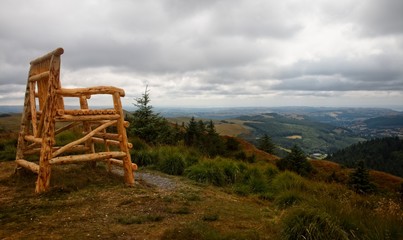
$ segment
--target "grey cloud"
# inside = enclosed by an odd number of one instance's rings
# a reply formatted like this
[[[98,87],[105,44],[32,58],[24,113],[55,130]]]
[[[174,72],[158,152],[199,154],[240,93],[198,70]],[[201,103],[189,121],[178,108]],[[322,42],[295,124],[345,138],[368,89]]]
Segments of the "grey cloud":
[[[293,19],[294,13],[293,8],[290,8],[288,4],[282,2],[262,1],[222,1],[214,13],[211,25],[216,34],[226,34],[238,36],[242,36],[246,38],[288,38],[292,36],[302,29],[302,26]]]
[[[291,66],[280,71],[275,77],[284,81],[275,87],[277,89],[292,89],[338,91],[363,90],[373,91],[382,90],[403,90],[403,71],[400,66],[403,66],[403,57],[393,54],[382,54],[377,56],[367,57],[363,59],[353,59],[329,58],[318,61],[301,61]]]
[[[395,34],[399,35],[403,34],[403,1],[399,0],[386,0],[382,1],[374,0],[369,0],[362,4],[356,9],[354,18],[356,18],[361,24],[363,32],[369,35],[375,35],[375,36]]]
[[[403,91],[403,67],[402,2],[393,0],[379,1],[373,0],[360,4],[345,0],[330,3],[301,1],[196,0],[104,1],[82,1],[76,0],[61,2],[42,0],[5,0],[0,3],[0,76],[1,94],[5,94],[7,89],[14,92],[24,90],[30,60],[58,47],[62,47],[66,50],[62,58],[63,71],[75,77],[82,73],[115,76],[131,90],[141,82],[156,88],[155,92],[165,93],[173,98],[183,96],[259,96],[274,92],[291,91],[299,92],[301,96],[305,93],[332,97],[331,92],[362,90],[371,91]],[[300,35],[309,25],[311,18],[317,18],[321,26],[330,28],[339,24],[350,24],[362,31],[347,37],[378,39],[377,45],[383,52],[376,55],[368,55],[353,59],[345,52],[318,53],[316,61],[308,61],[297,52],[292,56],[284,56],[283,51],[298,45]],[[87,77],[82,82],[93,81],[93,77]],[[78,80],[72,80],[71,85],[79,84]],[[359,39],[350,38],[355,43]],[[10,87],[10,82],[16,86]],[[291,64],[283,62],[296,62]]]

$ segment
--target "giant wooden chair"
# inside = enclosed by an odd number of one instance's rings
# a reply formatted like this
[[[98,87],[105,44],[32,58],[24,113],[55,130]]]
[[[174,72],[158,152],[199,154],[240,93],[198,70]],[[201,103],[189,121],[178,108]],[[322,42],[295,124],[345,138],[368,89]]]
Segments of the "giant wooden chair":
[[[61,47],[51,52],[30,62],[30,66],[26,89],[25,98],[16,156],[17,169],[22,167],[38,174],[35,192],[40,193],[48,190],[50,186],[51,167],[54,165],[87,162],[106,161],[109,167],[113,165],[123,166],[124,172],[124,180],[127,185],[134,185],[134,178],[133,171],[137,169],[137,164],[132,164],[129,150],[132,146],[128,141],[125,127],[128,127],[128,122],[125,122],[120,98],[125,96],[124,90],[115,87],[105,86],[71,89],[62,88],[60,80],[60,70],[61,56],[64,51]],[[113,109],[90,109],[87,99],[96,94],[106,94],[111,96],[113,103]],[[56,137],[59,133],[77,128],[83,134],[65,145],[57,145]],[[76,109],[64,109],[64,97],[73,97],[78,99],[80,107]],[[95,150],[102,148],[101,152]],[[101,144],[101,147],[95,146]]]

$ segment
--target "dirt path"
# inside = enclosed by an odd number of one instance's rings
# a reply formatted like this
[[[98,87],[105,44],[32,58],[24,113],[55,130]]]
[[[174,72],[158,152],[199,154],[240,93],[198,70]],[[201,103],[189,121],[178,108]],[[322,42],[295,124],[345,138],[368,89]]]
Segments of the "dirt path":
[[[171,191],[177,188],[177,184],[174,180],[167,177],[161,176],[155,173],[147,172],[136,171],[135,174],[135,180],[138,181],[143,181],[148,184],[156,187],[160,190],[169,191]],[[112,170],[112,172],[117,174],[123,176],[123,170],[119,168],[116,168]]]
[[[147,183],[157,187],[163,190],[173,190],[177,187],[177,183],[173,180],[169,178],[157,175],[157,174],[150,173],[144,172],[139,172],[135,174],[135,179],[144,181]]]

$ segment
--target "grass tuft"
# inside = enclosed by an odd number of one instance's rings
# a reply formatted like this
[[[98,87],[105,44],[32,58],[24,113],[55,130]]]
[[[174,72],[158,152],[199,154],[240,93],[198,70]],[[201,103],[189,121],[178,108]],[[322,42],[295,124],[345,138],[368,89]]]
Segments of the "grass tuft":
[[[283,221],[283,230],[282,232],[284,239],[297,240],[301,239],[316,240],[326,239],[341,240],[345,240],[349,239],[347,233],[337,224],[332,217],[325,212],[307,207],[308,208],[297,208],[290,211]]]
[[[301,195],[301,193],[297,191],[293,190],[288,190],[277,195],[274,200],[274,204],[279,207],[279,208],[284,209],[299,203],[303,201],[304,199]]]

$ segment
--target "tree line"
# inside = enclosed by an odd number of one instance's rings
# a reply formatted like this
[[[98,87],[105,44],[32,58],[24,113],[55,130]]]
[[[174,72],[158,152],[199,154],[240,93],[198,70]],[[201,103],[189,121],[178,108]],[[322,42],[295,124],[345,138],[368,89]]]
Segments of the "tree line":
[[[330,160],[346,166],[347,167],[352,167],[356,166],[358,162],[362,161],[367,168],[387,172],[403,178],[403,140],[396,137],[387,137],[385,138],[379,138],[355,144],[334,153],[330,156]]]

